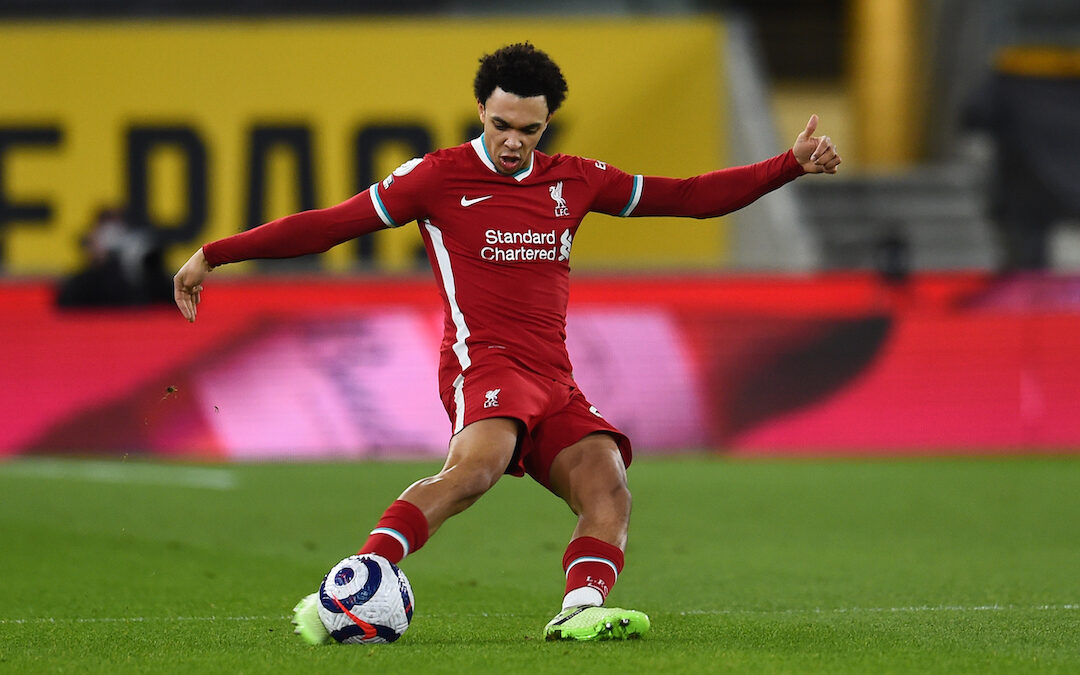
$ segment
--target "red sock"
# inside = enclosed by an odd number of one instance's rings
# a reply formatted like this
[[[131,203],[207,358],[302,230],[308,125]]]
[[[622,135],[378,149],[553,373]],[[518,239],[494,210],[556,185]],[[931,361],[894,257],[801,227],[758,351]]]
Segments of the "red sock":
[[[421,548],[427,540],[429,535],[427,519],[419,508],[411,503],[403,500],[396,500],[383,514],[359,553],[373,553],[383,556],[392,563],[396,564],[409,554]]]
[[[570,542],[563,557],[563,567],[566,573],[566,594],[578,589],[591,588],[598,592],[602,602],[608,595],[624,565],[624,553],[617,547],[592,537],[579,537]]]

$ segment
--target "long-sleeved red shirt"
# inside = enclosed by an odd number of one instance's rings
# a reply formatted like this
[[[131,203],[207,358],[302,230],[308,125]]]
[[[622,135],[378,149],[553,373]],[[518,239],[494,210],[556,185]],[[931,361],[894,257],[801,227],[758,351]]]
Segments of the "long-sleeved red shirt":
[[[321,252],[350,239],[381,229],[417,220],[444,305],[445,327],[441,351],[440,388],[458,386],[470,367],[490,355],[499,354],[545,376],[568,382],[573,377],[565,346],[565,321],[569,290],[569,256],[580,221],[590,210],[618,216],[663,216],[714,217],[737,210],[804,173],[791,151],[755,164],[716,171],[685,179],[631,175],[601,161],[568,155],[534,152],[529,166],[510,176],[497,172],[480,138],[456,147],[440,150],[402,165],[382,182],[336,206],[291,215],[204,246],[205,257],[212,266],[255,258],[281,258]]]

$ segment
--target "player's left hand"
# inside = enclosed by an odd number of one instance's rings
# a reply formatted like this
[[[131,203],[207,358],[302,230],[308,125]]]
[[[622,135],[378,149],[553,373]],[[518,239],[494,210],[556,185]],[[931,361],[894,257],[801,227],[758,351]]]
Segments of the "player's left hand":
[[[810,117],[805,129],[797,137],[792,149],[795,157],[806,173],[825,173],[836,174],[838,166],[842,161],[829,136],[814,136],[819,117],[815,114]]]

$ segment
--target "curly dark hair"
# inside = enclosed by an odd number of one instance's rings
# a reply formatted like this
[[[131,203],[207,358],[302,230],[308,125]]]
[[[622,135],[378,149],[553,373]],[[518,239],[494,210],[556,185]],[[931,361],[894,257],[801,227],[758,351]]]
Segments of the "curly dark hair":
[[[485,103],[497,87],[521,97],[545,96],[549,113],[554,113],[566,98],[567,84],[560,69],[545,52],[535,48],[532,44],[525,42],[508,45],[482,57],[474,82],[474,93],[478,101]]]

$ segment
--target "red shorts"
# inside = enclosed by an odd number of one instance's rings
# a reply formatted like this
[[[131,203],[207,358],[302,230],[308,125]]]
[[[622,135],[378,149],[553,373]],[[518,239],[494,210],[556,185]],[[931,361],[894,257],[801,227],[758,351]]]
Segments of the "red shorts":
[[[441,398],[456,433],[469,424],[484,419],[499,417],[513,418],[521,422],[524,428],[513,457],[505,472],[517,476],[529,475],[542,485],[550,489],[548,480],[551,465],[558,453],[591,433],[602,432],[610,434],[616,442],[626,466],[630,465],[632,454],[630,439],[603,418],[576,386],[538,375],[505,359],[491,359],[486,363],[474,364],[458,382],[441,382]]]

